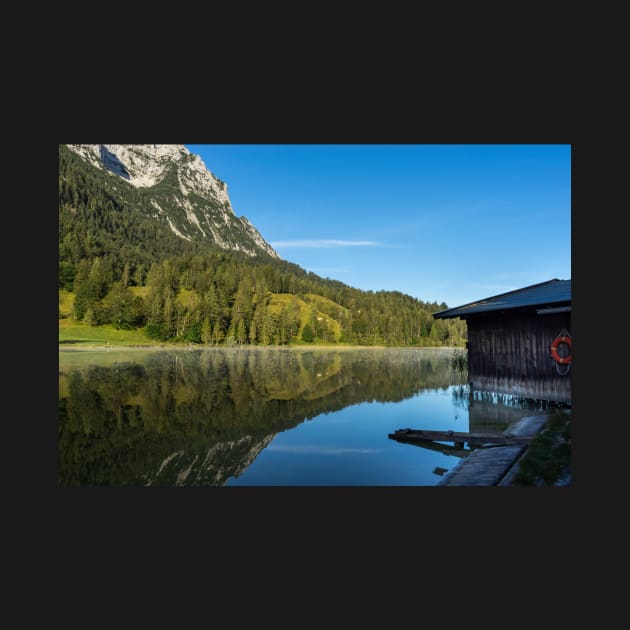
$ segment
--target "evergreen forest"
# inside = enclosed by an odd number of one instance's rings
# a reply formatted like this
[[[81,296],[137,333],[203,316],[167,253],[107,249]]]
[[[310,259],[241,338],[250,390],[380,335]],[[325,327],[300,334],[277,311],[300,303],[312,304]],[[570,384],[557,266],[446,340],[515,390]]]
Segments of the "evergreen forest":
[[[466,323],[460,319],[434,320],[432,313],[447,308],[445,303],[425,302],[397,291],[363,291],[307,271],[298,265],[263,254],[254,257],[220,248],[212,243],[182,239],[151,214],[151,199],[159,185],[148,189],[136,188],[120,178],[94,167],[60,144],[59,155],[59,239],[58,281],[60,294],[72,307],[67,311],[59,310],[59,316],[92,327],[110,325],[117,329],[140,330],[149,341],[229,346],[250,344],[259,345],[336,344],[403,346],[462,346],[466,338]]]

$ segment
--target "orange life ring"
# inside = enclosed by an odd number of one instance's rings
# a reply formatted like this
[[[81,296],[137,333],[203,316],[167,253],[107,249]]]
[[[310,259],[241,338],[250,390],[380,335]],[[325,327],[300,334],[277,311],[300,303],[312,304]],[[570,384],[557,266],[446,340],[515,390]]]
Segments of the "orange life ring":
[[[563,343],[567,344],[571,350],[572,344],[571,337],[567,336],[560,336],[555,339],[551,345],[550,350],[552,358],[559,364],[567,364],[571,363],[572,359],[572,353],[565,357],[562,357],[558,354],[557,349],[560,344]]]

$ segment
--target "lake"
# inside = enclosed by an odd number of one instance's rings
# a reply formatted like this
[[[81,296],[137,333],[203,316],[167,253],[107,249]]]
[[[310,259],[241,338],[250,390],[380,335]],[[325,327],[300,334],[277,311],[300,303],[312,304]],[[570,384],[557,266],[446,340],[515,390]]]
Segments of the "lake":
[[[452,349],[404,348],[277,348],[197,349],[59,349],[58,484],[65,486],[411,486],[433,486],[470,451],[436,443],[420,446],[396,442],[387,435],[404,427],[439,430],[500,432],[512,421],[540,410],[535,402],[477,392],[471,397],[464,374],[451,368]]]

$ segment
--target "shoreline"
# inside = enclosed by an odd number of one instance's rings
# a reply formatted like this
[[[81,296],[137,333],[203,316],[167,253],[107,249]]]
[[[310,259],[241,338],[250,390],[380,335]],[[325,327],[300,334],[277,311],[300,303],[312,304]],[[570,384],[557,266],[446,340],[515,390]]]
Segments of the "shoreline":
[[[376,345],[372,346],[358,345],[287,345],[278,346],[274,345],[255,345],[247,344],[230,346],[220,345],[185,344],[165,344],[159,345],[149,344],[145,345],[137,344],[123,344],[59,343],[59,351],[106,350],[183,350],[187,351],[192,350],[277,350],[288,351],[303,350],[314,351],[318,350],[329,351],[338,350],[342,351],[359,349],[364,350],[398,349],[429,350],[448,350],[463,349],[456,346],[390,346]]]

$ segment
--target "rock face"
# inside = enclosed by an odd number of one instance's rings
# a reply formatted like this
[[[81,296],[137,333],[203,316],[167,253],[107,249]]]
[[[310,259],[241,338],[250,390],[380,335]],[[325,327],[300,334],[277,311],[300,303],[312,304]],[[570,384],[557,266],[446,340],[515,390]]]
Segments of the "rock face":
[[[224,249],[240,251],[252,256],[266,254],[274,258],[280,257],[255,228],[244,216],[236,217],[227,193],[227,185],[208,170],[200,157],[192,153],[182,145],[172,145],[68,144],[67,147],[95,167],[112,173],[135,188],[142,189],[147,203],[146,212],[166,225],[178,236],[189,241],[198,241],[211,243]]]
[[[182,486],[186,485],[201,486],[224,486],[230,478],[240,476],[272,440],[277,434],[273,433],[257,441],[250,435],[245,435],[237,440],[218,442],[209,447],[205,452],[188,452],[184,450],[175,451],[166,457],[161,463],[157,471],[148,472],[143,479],[145,485],[157,485]]]

